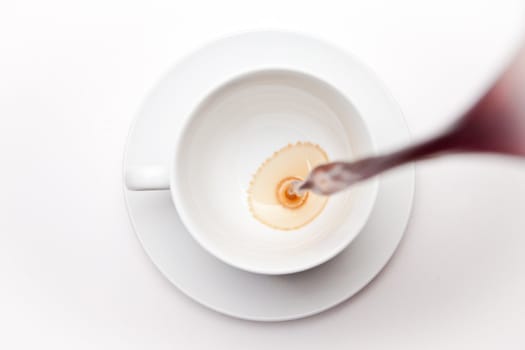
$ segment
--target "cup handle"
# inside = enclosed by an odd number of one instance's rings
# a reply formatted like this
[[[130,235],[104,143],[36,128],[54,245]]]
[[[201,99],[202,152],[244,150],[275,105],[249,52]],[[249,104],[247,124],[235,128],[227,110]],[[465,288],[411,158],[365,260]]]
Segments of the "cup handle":
[[[165,190],[169,190],[170,186],[170,182],[169,171],[166,167],[149,165],[151,166],[142,166],[132,167],[128,169],[125,175],[125,183],[128,189],[134,191],[144,191]]]

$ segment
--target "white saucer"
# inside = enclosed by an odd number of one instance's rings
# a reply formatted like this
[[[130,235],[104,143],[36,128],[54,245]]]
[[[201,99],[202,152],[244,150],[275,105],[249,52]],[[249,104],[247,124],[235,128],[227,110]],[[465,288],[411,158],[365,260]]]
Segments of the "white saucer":
[[[134,228],[145,250],[159,270],[179,289],[194,300],[214,310],[238,318],[263,321],[279,321],[295,319],[319,313],[340,303],[355,294],[372,280],[390,259],[402,237],[411,211],[415,177],[413,166],[407,166],[380,177],[376,202],[368,221],[363,230],[347,249],[328,262],[314,269],[290,275],[268,276],[242,271],[220,261],[202,249],[189,234],[181,223],[168,191],[148,192],[125,191],[128,210]],[[337,75],[346,78],[351,86],[352,80],[366,83],[354,88],[357,94],[352,101],[364,116],[377,152],[409,142],[409,133],[399,109],[374,75],[355,59],[331,46],[310,38],[290,33],[262,32],[245,34],[224,39],[204,48],[178,65],[156,88],[145,102],[135,122],[128,140],[124,168],[146,164],[168,164],[173,156],[173,136],[179,128],[180,120],[175,110],[181,110],[181,99],[185,99],[184,90],[196,75],[202,80],[215,74],[217,65],[228,66],[223,71],[234,72],[233,63],[216,58],[235,57],[235,62],[250,62],[249,57],[267,61],[261,68],[279,68],[279,51],[288,58],[301,55],[330,63]]]

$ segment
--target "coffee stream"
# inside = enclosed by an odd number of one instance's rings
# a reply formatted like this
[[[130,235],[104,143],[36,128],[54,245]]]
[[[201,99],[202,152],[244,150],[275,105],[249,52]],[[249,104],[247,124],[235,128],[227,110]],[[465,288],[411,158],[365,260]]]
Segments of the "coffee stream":
[[[482,98],[462,117],[453,125],[437,136],[425,141],[394,152],[389,154],[366,158],[353,162],[335,162],[321,165],[312,170],[305,181],[295,183],[293,188],[295,193],[303,193],[307,190],[322,195],[329,195],[342,190],[353,184],[405,163],[453,153],[467,153],[471,152],[492,153],[525,157],[525,46],[510,66]]]
[[[298,229],[308,224],[320,214],[326,205],[328,198],[311,193],[294,194],[289,190],[294,183],[304,180],[311,170],[316,166],[328,162],[328,155],[320,146],[309,142],[298,142],[286,146],[275,152],[262,163],[253,177],[248,190],[248,205],[253,216],[262,223],[272,228],[282,230],[293,230]]]

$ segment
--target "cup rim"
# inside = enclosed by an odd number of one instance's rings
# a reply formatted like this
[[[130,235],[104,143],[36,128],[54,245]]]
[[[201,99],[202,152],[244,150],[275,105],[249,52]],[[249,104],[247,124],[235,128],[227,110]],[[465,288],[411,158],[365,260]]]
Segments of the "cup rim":
[[[331,252],[318,257],[300,266],[270,270],[262,268],[257,268],[250,265],[242,265],[237,262],[233,262],[229,257],[207,241],[201,237],[201,230],[195,227],[190,221],[186,219],[186,210],[183,204],[182,195],[177,184],[178,174],[176,165],[180,156],[181,142],[189,127],[193,119],[197,116],[200,109],[214,94],[230,84],[256,74],[280,72],[298,74],[313,78],[331,87],[347,99],[347,96],[327,82],[314,75],[297,70],[291,69],[255,69],[255,70],[241,73],[236,76],[231,77],[218,84],[206,94],[188,115],[184,121],[176,138],[175,154],[170,169],[170,192],[182,222],[192,237],[208,252],[220,260],[234,267],[253,273],[273,275],[290,274],[307,270],[324,263],[336,256],[350,244],[359,234],[368,220],[376,200],[378,189],[378,183],[377,179],[373,179],[369,180],[371,190],[370,201],[371,205],[367,209],[356,228],[345,235],[346,239],[340,241],[339,244],[335,245]],[[371,136],[362,117],[358,114],[358,118],[363,122],[368,137]],[[341,226],[345,226],[344,222]],[[371,141],[372,149],[373,145]]]

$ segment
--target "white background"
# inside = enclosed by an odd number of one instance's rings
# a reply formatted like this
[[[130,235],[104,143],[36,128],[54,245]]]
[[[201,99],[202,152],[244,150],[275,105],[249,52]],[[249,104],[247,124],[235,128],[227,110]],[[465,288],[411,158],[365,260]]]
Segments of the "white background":
[[[205,309],[181,294],[164,279],[145,255],[129,224],[121,189],[121,164],[126,135],[134,114],[148,89],[184,54],[222,35],[254,29],[284,29],[313,34],[351,51],[375,70],[399,102],[415,137],[422,137],[450,121],[481,92],[509,58],[525,28],[525,5],[520,0],[390,1],[232,1],[55,1],[1,0],[0,13],[0,348],[5,349],[352,349],[525,349],[525,162],[487,157],[455,157],[418,165],[415,207],[406,236],[390,264],[368,288],[342,306],[312,318],[292,322],[265,324],[235,320]]]

